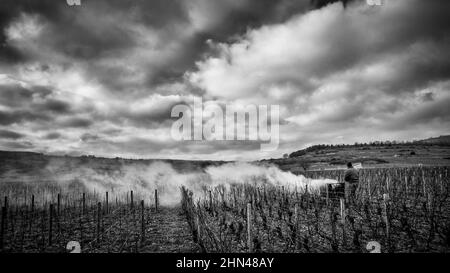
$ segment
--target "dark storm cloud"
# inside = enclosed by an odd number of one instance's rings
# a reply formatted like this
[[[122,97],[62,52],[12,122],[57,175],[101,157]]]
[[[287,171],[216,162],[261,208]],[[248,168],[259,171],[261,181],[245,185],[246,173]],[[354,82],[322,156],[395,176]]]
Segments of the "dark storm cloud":
[[[80,138],[83,142],[95,141],[99,139],[100,137],[98,135],[87,133],[83,134]]]
[[[48,111],[59,114],[63,114],[70,113],[71,108],[70,103],[55,99],[48,99],[43,103],[39,104],[36,106],[37,110],[46,111]]]
[[[89,119],[85,118],[71,117],[69,118],[64,120],[59,123],[59,125],[63,127],[82,128],[86,128],[92,125],[93,123],[93,121]]]
[[[9,139],[18,139],[24,137],[24,135],[13,131],[5,130],[1,130],[0,128],[0,138]]]
[[[56,132],[50,132],[52,133],[47,133],[44,137],[44,139],[51,140],[53,140],[61,138],[63,136],[60,133]]]
[[[7,42],[6,28],[23,14],[39,15],[39,20],[46,25],[41,38],[44,45],[56,53],[66,56],[65,65],[69,64],[71,59],[85,63],[90,75],[103,83],[113,90],[131,90],[130,83],[122,79],[130,76],[126,69],[120,66],[104,65],[112,58],[125,58],[129,52],[141,46],[137,35],[135,26],[142,26],[150,30],[154,30],[157,40],[149,50],[161,50],[173,43],[177,44],[176,51],[172,52],[170,57],[156,64],[149,61],[149,66],[143,65],[139,68],[144,73],[148,70],[146,78],[141,84],[150,87],[164,83],[180,81],[185,71],[195,67],[195,62],[209,50],[208,46],[205,42],[209,39],[221,42],[229,41],[232,36],[243,34],[249,28],[254,28],[267,24],[280,22],[299,12],[303,12],[312,5],[307,0],[303,1],[285,0],[281,1],[263,0],[232,0],[212,2],[201,0],[189,1],[173,0],[169,1],[165,0],[140,1],[134,0],[96,0],[84,1],[81,7],[70,7],[63,1],[44,1],[4,0],[0,5],[0,44],[4,46],[0,50],[0,56],[21,62],[37,58],[26,51],[22,51]],[[212,17],[211,23],[198,30],[190,30],[192,22],[191,9],[198,9],[202,12],[209,13],[195,16]],[[183,32],[193,32],[182,38]],[[94,62],[102,60],[105,62]]]
[[[34,96],[35,97],[44,98],[52,93],[52,91],[46,87],[40,86],[35,86],[31,88],[26,88],[22,86],[17,84],[13,84],[5,85],[0,84],[0,104],[5,106],[14,107],[21,106],[30,103]]]
[[[69,102],[57,99],[51,97],[54,96],[53,92],[49,87],[41,86],[29,86],[25,87],[17,84],[0,85],[0,106],[7,108],[4,110],[0,110],[0,125],[20,124],[26,122],[30,122],[46,124],[54,119],[58,116],[71,114],[71,106]],[[76,125],[81,122],[73,121],[75,122],[68,121],[68,124],[74,123]]]
[[[23,110],[9,111],[1,111],[0,109],[0,125],[7,125],[16,124],[27,121],[33,122],[38,121],[50,121],[51,117],[44,113],[36,113]]]
[[[65,1],[44,0],[36,1],[31,1],[21,0],[17,1],[11,0],[2,0],[0,3],[0,60],[10,64],[25,62],[29,59],[27,52],[24,52],[17,48],[7,43],[5,29],[12,21],[23,13],[36,13],[41,15],[48,19],[56,22],[62,16],[60,7],[64,7]]]

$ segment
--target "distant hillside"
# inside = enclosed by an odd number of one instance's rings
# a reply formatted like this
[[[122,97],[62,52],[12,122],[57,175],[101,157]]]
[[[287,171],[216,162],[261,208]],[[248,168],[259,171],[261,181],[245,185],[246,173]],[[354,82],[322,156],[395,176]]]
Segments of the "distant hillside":
[[[349,148],[359,148],[363,147],[370,148],[370,147],[375,148],[380,147],[405,146],[405,147],[413,145],[413,146],[428,145],[435,145],[450,146],[450,135],[446,135],[428,139],[408,142],[402,141],[378,141],[366,143],[342,144],[324,144],[314,145],[294,152],[289,154],[289,158],[300,157],[309,153],[324,150],[330,149]]]
[[[450,145],[450,135],[445,135],[447,136],[441,136],[433,138],[430,138],[423,140],[418,141],[419,143],[434,144]]]
[[[57,165],[59,169],[73,169],[86,167],[108,171],[113,171],[119,169],[124,166],[143,166],[148,165],[157,161],[170,163],[174,169],[180,172],[186,172],[199,171],[211,165],[215,166],[227,163],[223,161],[200,161],[178,160],[148,159],[135,159],[113,158],[106,158],[91,156],[81,156],[79,157],[46,155],[41,153],[12,151],[0,151],[0,181],[10,174],[19,173],[23,175],[37,176],[43,173],[48,167]]]
[[[331,145],[325,144],[311,146],[307,148],[296,151],[284,158],[265,160],[262,161],[278,165],[283,170],[291,171],[295,173],[304,173],[308,170],[335,169],[341,169],[346,168],[346,162],[360,163],[365,167],[389,167],[426,165],[441,166],[450,166],[450,136],[440,136],[440,137],[408,142],[386,141],[379,141],[368,143],[362,143]]]

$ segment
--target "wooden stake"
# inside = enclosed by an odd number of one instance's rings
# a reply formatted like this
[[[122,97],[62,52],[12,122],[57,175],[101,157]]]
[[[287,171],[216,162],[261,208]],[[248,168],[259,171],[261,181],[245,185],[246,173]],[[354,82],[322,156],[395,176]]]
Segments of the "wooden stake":
[[[424,174],[422,178],[424,179],[422,180],[423,186],[423,196],[426,196],[426,182]]]
[[[50,247],[52,244],[52,235],[53,219],[53,206],[55,205],[51,204],[50,203],[49,214],[49,233],[48,242]]]
[[[60,212],[61,197],[59,193],[58,192],[57,199],[57,214],[59,218]]]
[[[107,215],[109,211],[108,193],[109,192],[106,192],[105,201],[106,205],[105,203],[105,211]]]
[[[35,203],[34,205],[35,200],[35,196],[33,195],[32,194],[31,201],[31,213],[35,212],[34,211],[34,209]]]
[[[158,209],[158,191],[159,190],[155,189],[155,210],[157,213]]]
[[[295,249],[297,249],[298,241],[298,221],[299,223],[298,216],[298,205],[296,202],[294,209],[294,225],[295,239],[294,246],[295,244]]]
[[[346,218],[345,211],[345,199],[341,198],[340,199],[340,211],[342,224],[346,225],[345,224],[345,216]]]
[[[144,200],[141,200],[141,242],[144,242],[145,238],[145,215]]]
[[[247,203],[247,229],[248,235],[247,233],[248,240],[247,245],[248,243],[248,247],[249,253],[251,253],[253,252],[252,239],[252,234],[251,229],[252,231],[251,214],[251,203]]]
[[[201,228],[199,216],[197,214],[196,218],[197,234],[197,243],[200,244],[201,244]]]
[[[389,195],[387,194],[383,194],[383,198],[384,208],[385,216],[386,232],[386,236],[389,244],[390,229],[389,222],[388,209],[388,205]]]
[[[342,227],[342,231],[343,237],[342,235],[343,242],[344,247],[346,244],[346,237],[345,220],[346,216],[345,205],[345,199],[342,199],[341,197],[340,201],[341,215]]]
[[[133,204],[134,206],[133,201],[133,191],[131,191],[130,194],[130,208],[133,209]]]
[[[212,198],[212,193],[210,189],[209,191],[209,207],[212,211],[212,205],[213,207],[212,203],[213,205]]]
[[[101,202],[98,202],[97,207],[97,242],[100,242],[100,237],[101,229],[100,231],[101,225]]]
[[[0,236],[0,250],[3,250],[4,248],[4,242],[6,226],[6,208],[4,207],[2,207],[1,214],[1,219]]]
[[[82,211],[83,215],[85,214],[86,210],[86,201],[85,203],[86,199],[86,195],[84,192],[82,195]]]
[[[408,196],[408,180],[406,176],[405,177],[405,189],[406,187],[405,192],[406,196]]]

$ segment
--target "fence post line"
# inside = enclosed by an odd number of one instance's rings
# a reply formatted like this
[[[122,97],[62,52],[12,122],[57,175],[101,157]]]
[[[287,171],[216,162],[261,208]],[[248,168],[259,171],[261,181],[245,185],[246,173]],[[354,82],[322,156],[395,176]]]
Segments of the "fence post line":
[[[247,233],[248,240],[247,245],[248,243],[248,249],[249,253],[252,253],[253,251],[252,238],[252,234],[251,229],[252,231],[251,214],[251,202],[247,203]]]

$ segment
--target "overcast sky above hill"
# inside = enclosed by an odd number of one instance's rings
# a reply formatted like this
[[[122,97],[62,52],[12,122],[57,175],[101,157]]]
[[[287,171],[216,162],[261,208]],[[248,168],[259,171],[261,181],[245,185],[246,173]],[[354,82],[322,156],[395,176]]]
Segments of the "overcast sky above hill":
[[[323,143],[348,143],[392,139],[401,140],[426,138],[450,133],[450,0],[383,0],[382,7],[369,7],[364,1],[256,0],[150,0],[81,0],[81,7],[69,7],[65,1],[44,0],[40,1],[2,0],[0,4],[0,149],[65,154],[87,154],[144,158],[233,159],[256,159],[281,156],[309,145]],[[172,106],[182,102],[189,102],[193,96],[225,103],[281,105],[280,146],[276,152],[263,153],[256,142],[176,142],[170,136]]]

